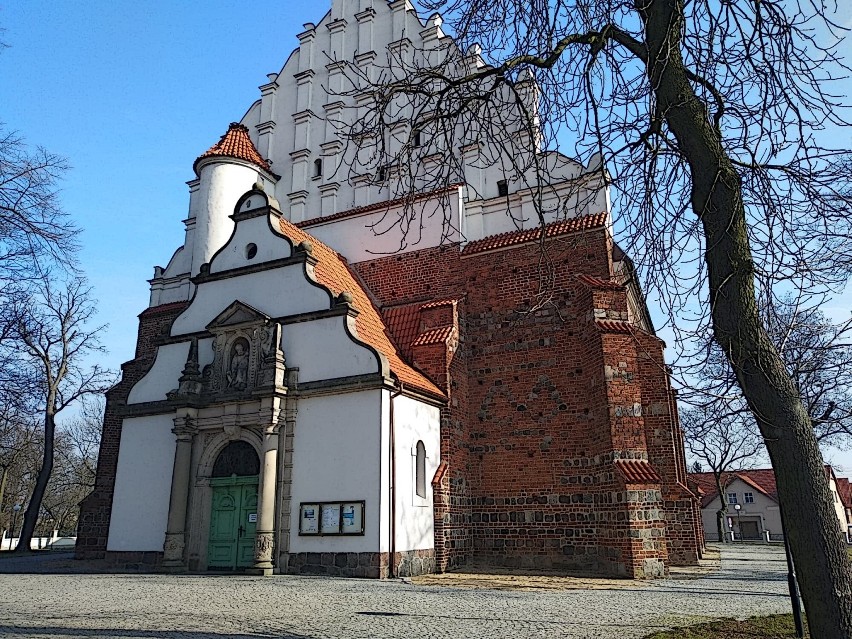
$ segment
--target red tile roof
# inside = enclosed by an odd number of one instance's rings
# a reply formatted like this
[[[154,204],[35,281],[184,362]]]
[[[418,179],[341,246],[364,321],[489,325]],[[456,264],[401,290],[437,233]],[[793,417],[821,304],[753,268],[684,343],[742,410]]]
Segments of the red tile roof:
[[[421,303],[416,303],[382,309],[382,314],[386,324],[398,347],[407,359],[411,359],[411,347],[412,343],[419,333]]]
[[[621,320],[600,319],[596,319],[595,324],[598,328],[606,332],[624,333],[629,334],[633,332],[634,327],[630,322]]]
[[[248,135],[248,128],[238,123],[231,123],[227,131],[218,142],[195,160],[193,170],[197,173],[197,166],[202,159],[215,156],[227,157],[239,159],[249,162],[272,174],[271,168],[267,160],[263,159]]]
[[[612,290],[620,290],[624,288],[624,285],[618,283],[611,280],[596,277],[584,274],[579,274],[575,277],[585,284],[593,288],[607,289]]]
[[[446,461],[441,461],[434,475],[431,483],[435,487],[439,487],[448,469],[448,465]]]
[[[657,472],[647,460],[635,460],[619,459],[614,461],[614,466],[624,479],[626,483],[634,483],[638,484],[653,483],[658,483],[662,480]]]
[[[728,486],[734,479],[739,479],[759,492],[777,502],[777,486],[773,469],[754,469],[752,470],[744,470],[722,474],[722,482],[723,488]],[[713,472],[704,472],[702,473],[689,473],[689,478],[694,480],[697,484],[701,493],[701,508],[706,507],[716,499],[718,494],[716,488]]]
[[[157,306],[147,308],[138,316],[140,317],[147,316],[170,312],[176,310],[186,308],[189,304],[188,300],[176,302],[168,303]]]
[[[750,486],[777,502],[778,498],[776,479],[773,469],[753,469],[736,471],[722,474],[722,484],[724,488],[735,479],[739,479]],[[697,483],[702,493],[701,506],[703,508],[710,504],[718,496],[712,471],[703,473],[689,473],[689,478]],[[841,492],[841,481],[849,482],[845,479],[835,477],[831,465],[825,464],[824,469],[829,478],[834,477],[837,485],[839,497],[843,499]],[[852,494],[850,494],[850,504],[852,504]]]
[[[838,494],[841,501],[845,508],[852,508],[852,483],[849,479],[837,477],[836,480]]]
[[[461,183],[455,183],[442,188],[422,193],[408,195],[398,198],[374,203],[341,211],[327,216],[317,217],[306,220],[296,223],[299,228],[305,228],[349,217],[353,217],[378,210],[389,209],[398,206],[408,204],[442,195],[457,189],[464,185]]]
[[[458,299],[452,298],[442,299],[431,301],[420,306],[421,309],[426,309],[443,306],[450,306],[458,301]]]
[[[448,298],[381,308],[381,313],[391,336],[404,357],[410,360],[412,356],[412,346],[445,341],[452,331],[451,325],[434,329],[446,333],[440,336],[430,334],[428,330],[421,334],[420,311],[443,306],[451,306],[459,301],[454,298]],[[434,338],[435,341],[426,341]]]
[[[444,327],[432,328],[422,333],[412,342],[412,346],[416,346],[443,343],[451,336],[453,330],[453,326],[442,326]]]
[[[422,374],[403,361],[389,336],[380,314],[342,257],[332,249],[281,217],[279,221],[280,230],[295,246],[303,242],[309,242],[313,248],[312,254],[317,260],[314,272],[318,282],[330,289],[335,296],[345,291],[352,295],[353,305],[359,312],[355,320],[358,338],[383,354],[387,359],[391,371],[403,384],[437,397],[445,398],[445,394]]]
[[[462,251],[462,255],[467,255],[487,251],[505,248],[511,246],[536,241],[541,238],[541,226],[528,229],[509,232],[491,236],[468,243]],[[608,217],[606,212],[592,214],[551,223],[544,227],[545,237],[547,239],[566,234],[601,227],[606,224]]]

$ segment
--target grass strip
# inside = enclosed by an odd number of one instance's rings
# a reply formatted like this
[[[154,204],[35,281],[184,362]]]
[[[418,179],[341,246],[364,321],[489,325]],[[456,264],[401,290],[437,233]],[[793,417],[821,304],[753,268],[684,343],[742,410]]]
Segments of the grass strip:
[[[756,617],[745,620],[726,619],[648,635],[645,639],[780,639],[795,638],[793,619],[791,614]]]

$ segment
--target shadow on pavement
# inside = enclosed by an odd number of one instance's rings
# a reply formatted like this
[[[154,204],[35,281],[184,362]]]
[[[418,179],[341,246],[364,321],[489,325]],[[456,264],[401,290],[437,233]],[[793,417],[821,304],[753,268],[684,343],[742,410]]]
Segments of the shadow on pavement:
[[[23,626],[0,625],[0,637],[48,636],[53,637],[119,637],[131,639],[145,639],[149,638],[164,639],[311,639],[310,635],[282,634],[275,632],[243,633],[237,634],[182,630],[147,630],[96,628],[69,628],[53,626]]]
[[[657,630],[669,627],[658,624],[628,623],[609,623],[598,620],[593,620],[578,622],[567,621],[563,619],[548,620],[544,619],[531,619],[480,617],[415,613],[403,613],[384,611],[362,611],[354,614],[365,616],[390,617],[421,617],[431,619],[439,619],[492,622],[497,621],[519,623],[527,623],[537,625],[547,624],[559,626],[602,627],[625,628],[646,628],[650,630]]]

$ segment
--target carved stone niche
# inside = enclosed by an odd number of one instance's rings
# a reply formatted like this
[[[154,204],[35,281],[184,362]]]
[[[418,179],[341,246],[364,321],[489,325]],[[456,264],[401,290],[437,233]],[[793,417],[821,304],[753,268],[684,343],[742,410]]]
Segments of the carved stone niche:
[[[204,395],[252,395],[264,389],[282,388],[285,375],[285,361],[281,346],[281,326],[259,311],[239,301],[235,301],[224,310],[205,328],[213,334],[214,361],[203,370]]]

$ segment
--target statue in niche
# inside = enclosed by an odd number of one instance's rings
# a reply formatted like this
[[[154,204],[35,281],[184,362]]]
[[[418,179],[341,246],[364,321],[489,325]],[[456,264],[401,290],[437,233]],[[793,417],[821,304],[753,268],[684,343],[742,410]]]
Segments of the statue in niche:
[[[246,338],[239,338],[232,344],[230,359],[226,377],[228,387],[237,390],[243,390],[247,387],[248,379],[249,357],[249,346]]]
[[[275,342],[276,332],[274,326],[266,326],[262,329],[261,336],[261,346],[263,358],[265,360],[269,359],[274,354],[275,348]]]

